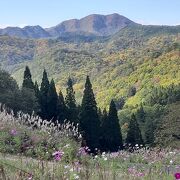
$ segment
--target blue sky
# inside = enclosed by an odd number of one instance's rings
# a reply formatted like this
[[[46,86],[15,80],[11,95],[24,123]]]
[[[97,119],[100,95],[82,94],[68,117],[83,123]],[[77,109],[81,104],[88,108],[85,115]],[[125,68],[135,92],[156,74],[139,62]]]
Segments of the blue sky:
[[[96,13],[97,14],[105,14],[118,13],[125,16],[134,21],[143,24],[152,24],[171,25],[175,25],[180,24],[180,0],[1,0],[0,5],[0,28],[8,26],[18,26],[22,27],[26,25],[40,25],[43,27],[50,27],[56,25],[64,20],[75,18],[81,18],[87,15]]]

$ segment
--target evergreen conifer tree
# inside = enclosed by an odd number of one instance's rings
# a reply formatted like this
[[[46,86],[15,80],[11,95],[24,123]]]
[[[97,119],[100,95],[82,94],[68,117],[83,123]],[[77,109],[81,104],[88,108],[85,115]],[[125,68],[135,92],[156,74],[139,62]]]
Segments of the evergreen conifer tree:
[[[145,126],[145,138],[146,144],[150,144],[149,145],[153,144],[154,140],[155,140],[154,133],[154,132],[156,128],[154,125],[153,121],[149,119],[150,120],[146,121]]]
[[[37,114],[40,114],[40,91],[39,86],[37,82],[38,81],[35,81],[34,86],[34,93],[37,100],[38,106]]]
[[[104,109],[102,113],[102,118],[101,125],[103,125],[103,123],[107,121],[108,117],[108,114],[106,109]]]
[[[40,115],[42,119],[47,119],[48,117],[48,104],[47,99],[49,87],[49,82],[46,70],[44,70],[43,75],[42,81],[40,89],[40,96],[39,100],[40,104]]]
[[[123,148],[123,146],[121,130],[119,123],[119,119],[118,118],[116,106],[113,100],[112,100],[110,104],[109,112],[108,117],[105,114],[102,126],[103,138],[104,143],[105,151],[109,151],[113,152],[118,151],[118,150]]]
[[[47,109],[48,115],[47,119],[51,120],[50,119],[56,120],[57,116],[57,108],[58,96],[56,90],[55,84],[53,79],[52,79],[49,86],[47,97]]]
[[[74,122],[76,125],[77,121],[77,109],[75,97],[75,93],[73,87],[73,83],[71,78],[69,78],[67,84],[66,93],[65,102],[67,109],[67,120],[71,122]]]
[[[20,92],[19,100],[20,110],[21,110],[25,113],[32,114],[33,111],[35,114],[39,112],[39,107],[38,100],[35,95],[35,93],[33,89],[26,88],[22,88],[22,90]],[[16,100],[16,106],[18,103]],[[17,100],[18,100],[18,99],[16,96]]]
[[[142,104],[141,104],[139,109],[137,110],[136,117],[138,121],[138,122],[143,123],[145,122],[145,112]]]
[[[128,130],[127,134],[126,143],[132,145],[130,146],[135,146],[136,144],[141,145],[139,144],[143,144],[143,140],[142,138],[141,131],[140,131],[138,123],[134,114],[133,114],[130,121]]]
[[[21,101],[20,99],[21,110],[23,110],[23,112],[31,114],[32,112],[37,113],[38,113],[39,109],[38,98],[36,97],[35,86],[32,80],[32,78],[30,70],[28,66],[26,66],[24,73],[24,77],[21,92],[20,90],[20,95],[21,99],[20,97]]]
[[[34,86],[35,96],[39,99],[40,92],[39,87],[37,81],[35,81]]]
[[[101,122],[103,115],[101,109],[102,108],[98,108],[98,113],[99,119]]]
[[[31,74],[30,70],[28,66],[26,66],[24,73],[24,77],[22,86],[23,88],[34,89],[34,83],[33,83]]]
[[[90,81],[89,76],[87,76],[85,86],[84,93],[82,101],[80,116],[80,127],[82,132],[83,138],[84,139],[86,143],[85,145],[89,147],[91,149],[91,153],[95,151],[95,148],[99,148],[100,147],[99,144],[100,126],[100,122],[98,117],[98,113],[97,106],[93,91],[92,86]]]
[[[66,114],[67,112],[65,103],[63,95],[61,91],[59,93],[57,107],[57,118],[60,124],[61,122],[61,125],[64,121],[65,119],[66,121],[66,117],[67,115]]]
[[[100,127],[100,147],[101,151],[107,151],[106,143],[105,138],[106,138],[106,134],[105,130],[107,129],[108,125],[108,114],[106,110],[107,109],[104,109],[101,115],[100,124],[101,122]]]

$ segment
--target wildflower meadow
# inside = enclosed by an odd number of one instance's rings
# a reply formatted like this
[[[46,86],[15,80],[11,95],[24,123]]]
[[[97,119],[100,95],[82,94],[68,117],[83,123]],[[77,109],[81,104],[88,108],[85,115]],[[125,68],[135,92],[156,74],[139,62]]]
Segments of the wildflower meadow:
[[[78,131],[78,128],[67,122],[62,125],[53,123],[48,121],[42,121],[39,117],[20,113],[14,116],[13,112],[8,112],[1,106],[0,119],[0,179],[4,180],[8,179],[13,180],[19,179],[48,180],[74,180],[78,179],[83,180],[98,180],[141,179],[172,180],[180,178],[180,150],[176,149],[166,149],[142,147],[141,145],[136,144],[134,148],[129,151],[128,149],[112,153],[100,152],[97,148],[95,154],[91,154],[89,147],[81,147],[81,135]]]

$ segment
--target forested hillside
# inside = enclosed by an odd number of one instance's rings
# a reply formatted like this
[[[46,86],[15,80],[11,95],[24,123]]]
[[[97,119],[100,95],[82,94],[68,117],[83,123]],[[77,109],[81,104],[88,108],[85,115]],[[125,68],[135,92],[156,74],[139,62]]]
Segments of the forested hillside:
[[[21,39],[4,36],[0,36],[1,55],[0,60],[2,67],[9,71],[21,85],[22,79],[22,75],[25,65],[29,65],[30,69],[32,70],[33,78],[39,82],[41,78],[44,67],[51,78],[54,78],[58,89],[64,90],[64,89],[68,75],[72,77],[75,84],[75,89],[78,102],[80,102],[80,97],[82,97],[82,92],[84,79],[87,74],[91,77],[98,103],[102,107],[106,107],[109,103],[112,97],[118,102],[122,96],[126,99],[126,105],[132,105],[134,106],[143,102],[144,98],[149,92],[153,86],[167,86],[173,83],[177,84],[180,80],[179,67],[179,46],[178,37],[180,30],[180,26],[169,27],[167,26],[145,26],[138,25],[129,27],[123,29],[115,35],[107,37],[99,37],[93,36],[89,37],[85,35],[80,35],[72,34],[53,40],[41,40]],[[136,93],[132,96],[126,92],[133,90],[131,89],[135,89]]]
[[[177,113],[180,99],[180,47],[179,40],[180,26],[146,26],[134,24],[125,27],[115,34],[108,36],[97,36],[93,34],[72,32],[65,33],[61,36],[55,39],[23,39],[6,36],[0,36],[0,58],[1,68],[7,70],[14,78],[13,80],[8,73],[0,70],[1,86],[0,102],[11,108],[16,113],[20,110],[26,113],[32,113],[33,111],[43,119],[51,120],[63,123],[65,119],[75,124],[80,123],[80,129],[87,144],[92,151],[98,147],[102,150],[107,151],[117,151],[119,147],[124,148],[127,144],[155,145],[177,147],[176,142],[178,141],[179,135],[177,130],[179,118]],[[162,143],[168,141],[168,136],[173,143],[167,144]],[[169,124],[168,119],[172,119],[173,127]],[[91,128],[96,129],[97,133],[93,133]],[[115,137],[110,140],[109,137]],[[172,131],[168,131],[169,127]]]

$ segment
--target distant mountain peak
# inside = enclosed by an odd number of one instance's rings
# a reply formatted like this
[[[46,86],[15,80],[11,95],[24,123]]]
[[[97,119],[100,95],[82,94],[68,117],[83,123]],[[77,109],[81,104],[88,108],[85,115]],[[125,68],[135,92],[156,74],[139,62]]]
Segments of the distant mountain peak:
[[[113,14],[105,15],[96,14],[92,14],[87,16],[80,19],[71,19],[63,22],[54,27],[53,27],[46,29],[52,36],[61,36],[61,34],[68,32],[75,32],[77,33],[82,32],[89,33],[100,36],[104,36],[111,35],[117,32],[121,29],[131,24],[137,24],[127,18],[116,13]]]
[[[5,35],[18,37],[23,38],[37,38],[35,39],[41,38],[45,38],[50,37],[49,33],[44,29],[40,26],[38,25],[36,26],[26,26],[22,28],[18,27],[9,27],[2,29],[0,29],[0,35]]]
[[[92,34],[98,36],[106,36],[111,35],[117,32],[123,28],[129,25],[136,24],[136,23],[123,16],[118,14],[119,13],[114,13],[112,14],[107,15],[93,14],[89,15],[80,19],[72,19],[64,21],[57,25],[53,27],[44,29],[40,26],[39,25],[33,26],[25,26],[24,28],[14,27],[8,27],[4,29],[0,29],[0,35],[4,35],[15,36],[23,38],[39,38],[58,37],[64,35],[62,34],[70,33],[74,33],[78,34],[81,33]]]

